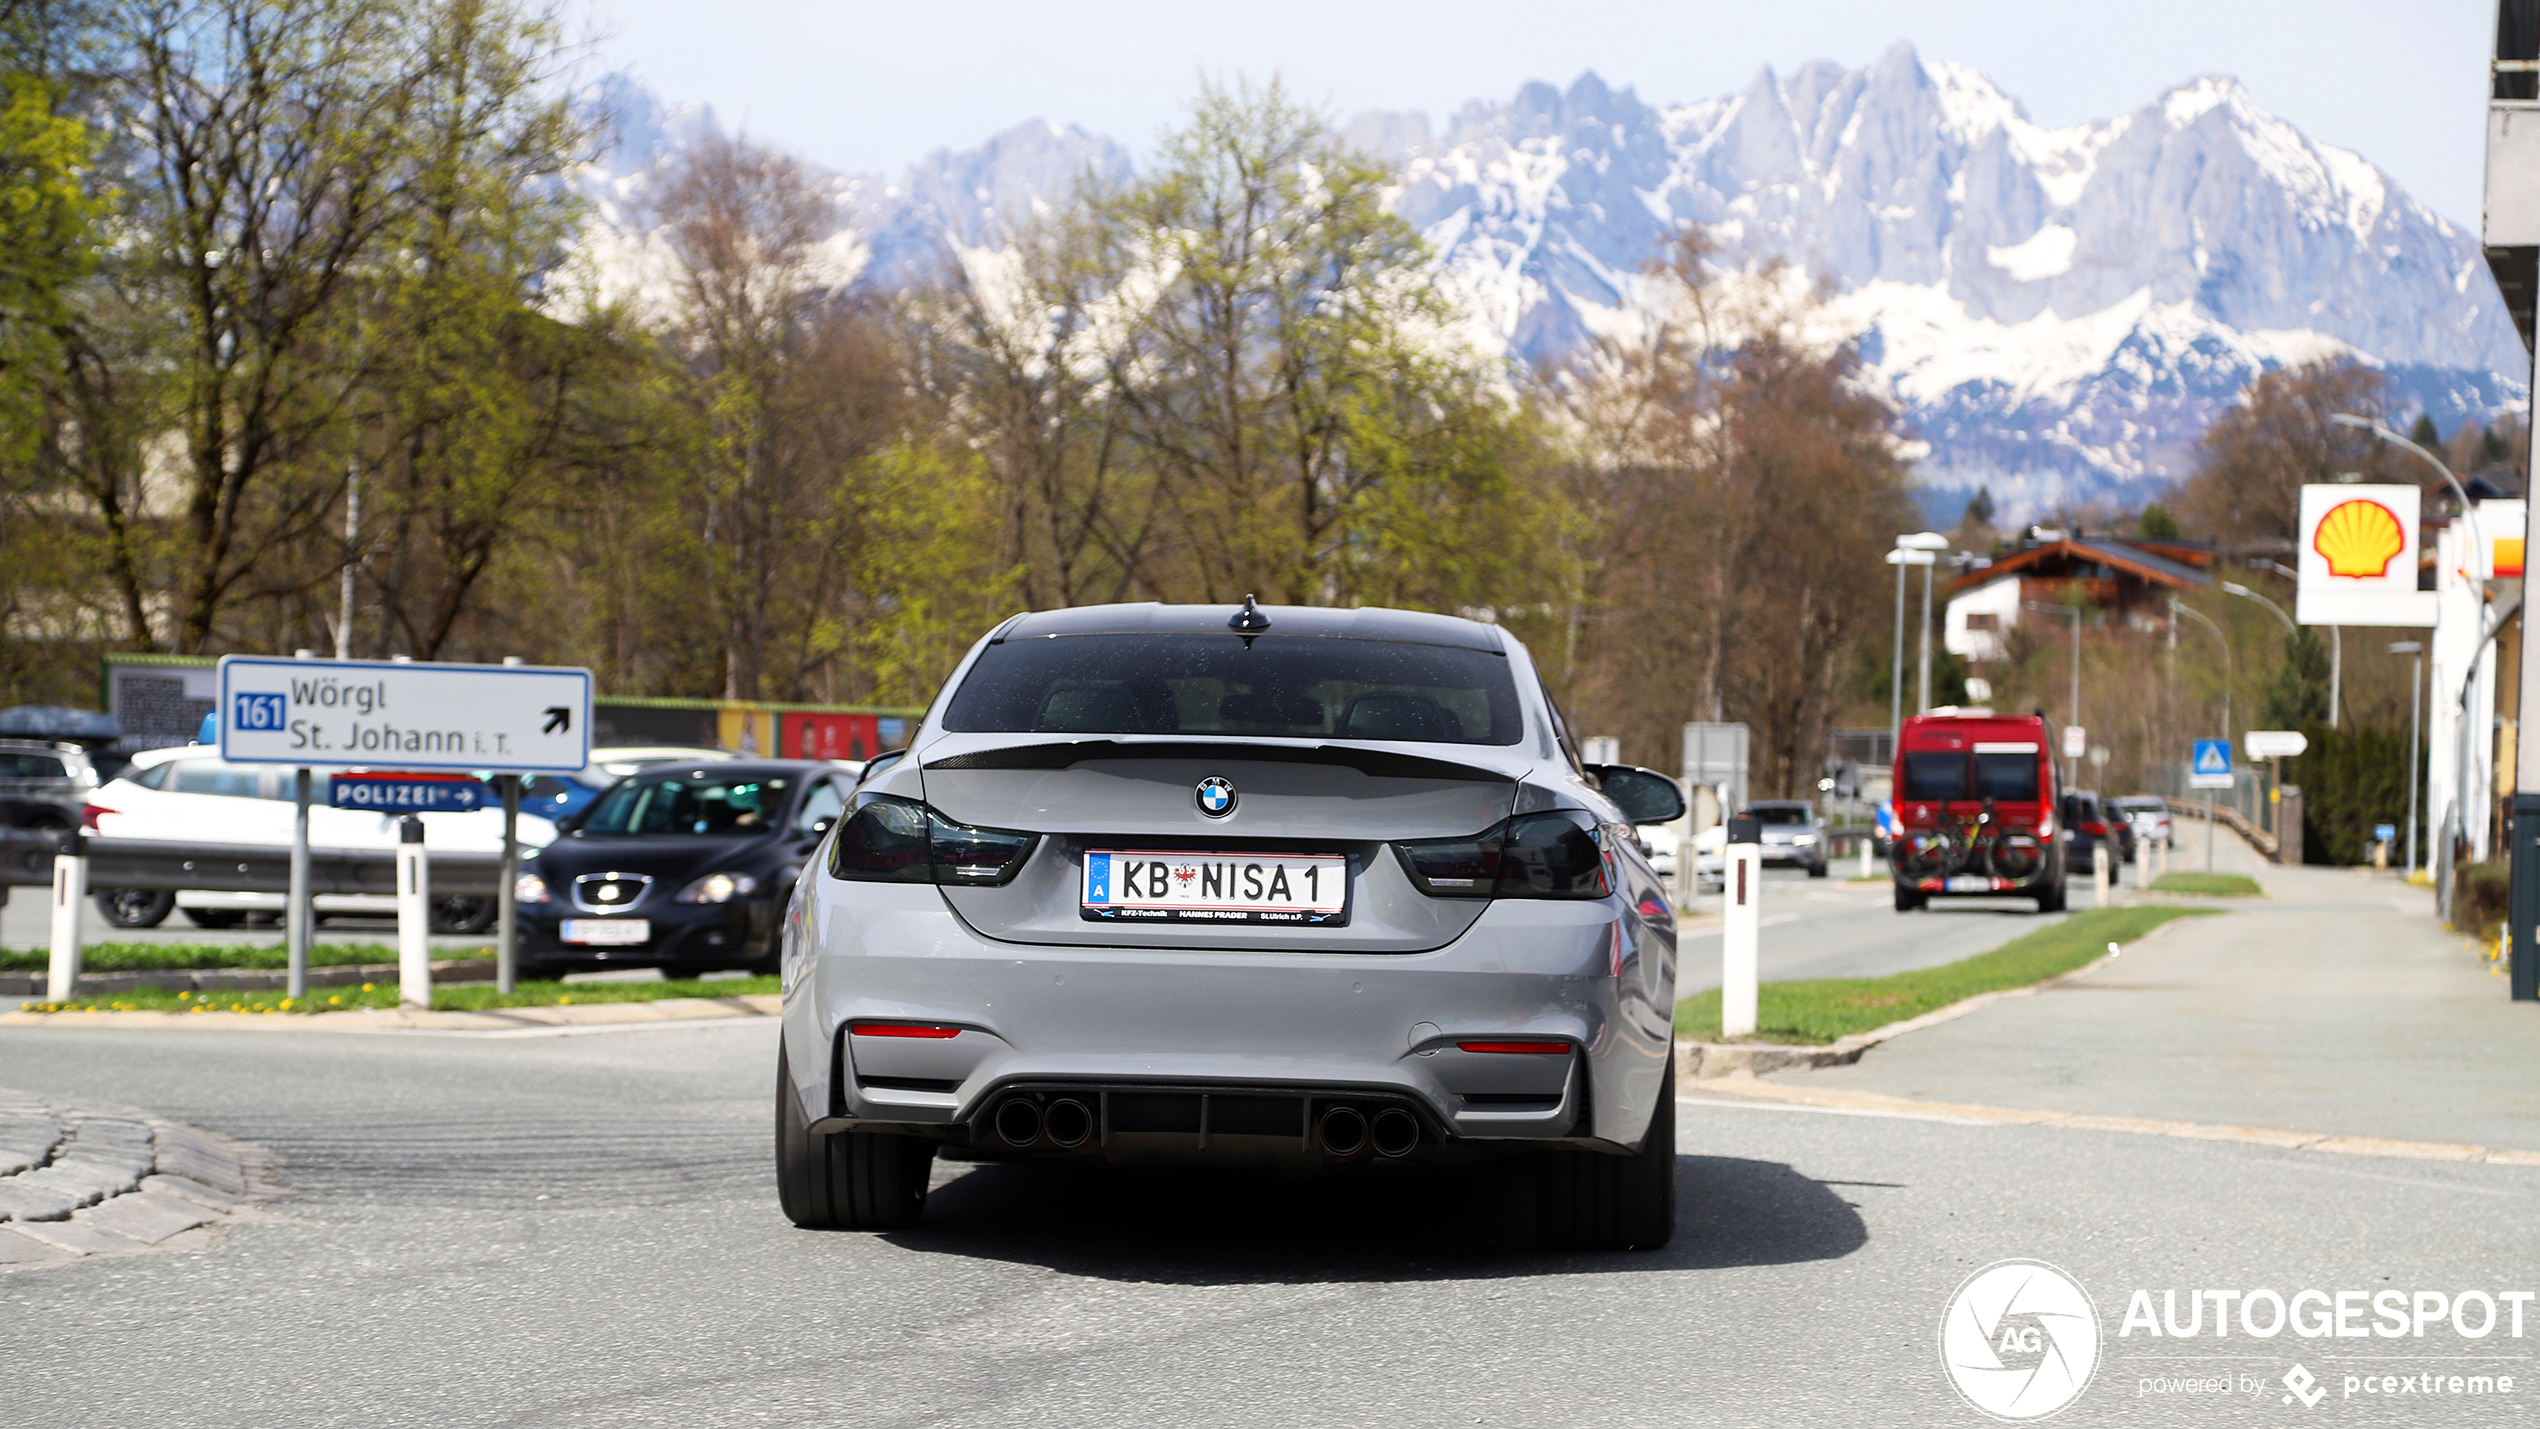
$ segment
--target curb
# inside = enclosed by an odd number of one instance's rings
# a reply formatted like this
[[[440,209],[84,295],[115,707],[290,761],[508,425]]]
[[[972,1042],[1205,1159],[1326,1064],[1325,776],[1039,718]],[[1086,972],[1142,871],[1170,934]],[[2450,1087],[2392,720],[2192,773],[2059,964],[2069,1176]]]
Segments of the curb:
[[[0,1014],[0,1027],[38,1027],[248,1030],[271,1032],[426,1032],[526,1035],[596,1028],[632,1029],[773,1017],[782,1012],[780,994],[744,994],[729,997],[666,999],[520,1007],[489,1010],[358,1009],[317,1013],[158,1012],[154,1011],[38,1013],[21,1011]]]
[[[276,1177],[276,1158],[262,1148],[129,1108],[96,1104],[51,1104],[23,1093],[0,1091],[0,1272],[155,1250],[197,1249],[210,1244],[231,1226],[264,1218],[262,1206],[284,1193]]]
[[[1750,1043],[1707,1043],[1680,1036],[1675,1043],[1680,1080],[1712,1080],[1729,1077],[1750,1077],[1785,1071],[1812,1070],[1857,1063],[1865,1052],[1897,1036],[1956,1020],[2004,998],[2029,995],[2093,974],[2112,959],[2104,953],[2079,968],[2024,986],[1978,994],[1921,1015],[1848,1036],[1822,1046],[1792,1046]],[[2172,918],[2132,941],[2137,945],[2156,939],[2189,920]]]
[[[287,987],[287,970],[209,968],[83,973],[74,982],[74,996],[102,995],[147,988],[174,991],[269,991]],[[366,982],[395,981],[400,970],[396,963],[318,967],[308,968],[307,983],[310,988],[356,986]],[[435,981],[479,981],[495,977],[498,969],[495,960],[433,961],[431,968]],[[0,996],[44,997],[48,990],[47,974],[0,974]]]
[[[2281,1150],[2380,1158],[2478,1163],[2540,1168],[2540,1151],[2272,1129],[2127,1116],[1930,1101],[1844,1088],[1817,1088],[1740,1078],[1701,1088],[1705,1093],[1768,1106],[1979,1124],[2036,1126],[2126,1133],[2261,1146]]]

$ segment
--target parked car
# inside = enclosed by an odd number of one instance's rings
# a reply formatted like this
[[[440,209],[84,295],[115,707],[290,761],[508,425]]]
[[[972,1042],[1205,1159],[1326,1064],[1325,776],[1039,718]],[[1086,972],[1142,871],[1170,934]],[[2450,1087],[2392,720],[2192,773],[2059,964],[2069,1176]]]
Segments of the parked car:
[[[517,957],[524,976],[606,966],[658,967],[679,976],[735,967],[774,970],[778,917],[802,867],[843,811],[855,773],[828,762],[718,759],[650,765],[619,781],[580,814],[566,817],[562,835],[527,862],[517,888],[521,941]]]
[[[1807,800],[1761,800],[1751,802],[1742,813],[1759,819],[1761,859],[1765,866],[1798,866],[1806,868],[1811,878],[1827,878],[1829,870],[1825,821]]]
[[[1534,1163],[1540,1231],[1558,1246],[1651,1249],[1673,1232],[1675,923],[1632,828],[1682,816],[1675,783],[1646,769],[1584,765],[1524,646],[1502,626],[1394,610],[1245,606],[1116,605],[1017,615],[974,644],[925,715],[914,751],[856,787],[848,814],[804,873],[783,926],[784,1016],[776,1079],[777,1181],[783,1213],[806,1228],[909,1226],[920,1216],[936,1151],[1337,1170],[1408,1157],[1452,1167],[1500,1156]]]
[[[2087,874],[2093,871],[2094,850],[2104,843],[2108,848],[2112,868],[2134,861],[2134,833],[2130,822],[2105,807],[2096,792],[2076,789],[2065,796],[2063,816],[2067,831],[2066,848],[2067,867],[2070,871]]]
[[[2061,804],[2044,717],[1962,713],[1909,716],[1900,732],[1893,782],[1897,829],[1890,848],[1895,908],[1900,912],[1921,909],[1936,896],[2021,896],[2033,898],[2041,913],[2065,908],[2068,852],[2059,858]]]
[[[50,833],[67,833],[80,826],[82,808],[99,782],[85,750],[73,743],[36,740],[0,739],[0,827]]]
[[[2147,842],[2168,843],[2172,836],[2171,815],[2164,800],[2151,794],[2118,797],[2108,802],[2114,813],[2123,818],[2132,830],[2138,845]]]
[[[552,821],[585,809],[619,779],[642,769],[665,763],[703,763],[727,761],[741,756],[720,749],[690,746],[601,746],[591,750],[590,763],[582,770],[570,775],[539,774],[523,777],[522,801],[524,812],[534,812]]]
[[[94,792],[86,805],[85,824],[99,835],[166,841],[289,847],[294,836],[293,771],[274,767],[226,763],[210,747],[194,745],[141,752],[119,776]],[[200,928],[228,928],[247,921],[281,916],[288,902],[285,894],[199,890],[167,891],[102,888],[93,897],[106,919],[118,927],[154,927],[178,910]],[[388,850],[397,845],[399,814],[329,807],[329,776],[314,776],[309,840],[314,848]],[[499,851],[502,814],[493,806],[472,811],[423,813],[426,851]],[[496,910],[492,897],[454,894],[433,898],[430,919],[435,932],[473,933],[491,926]],[[390,895],[317,895],[312,910],[319,916],[394,917],[396,900]],[[523,813],[518,833],[524,847],[540,846],[555,836],[555,824],[540,815]]]

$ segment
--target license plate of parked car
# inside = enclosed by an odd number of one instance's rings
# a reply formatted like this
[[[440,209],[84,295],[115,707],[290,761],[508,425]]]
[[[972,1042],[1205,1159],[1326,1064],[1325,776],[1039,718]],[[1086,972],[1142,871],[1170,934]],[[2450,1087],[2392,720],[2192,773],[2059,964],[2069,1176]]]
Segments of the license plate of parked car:
[[[1989,877],[1974,875],[1959,875],[1950,877],[1946,882],[1946,891],[1957,892],[1985,892],[1992,890],[1993,882]]]
[[[1347,860],[1340,854],[1257,854],[1173,851],[1087,850],[1084,864],[1082,916],[1089,920],[1266,923],[1337,926],[1347,921]]]
[[[564,943],[591,945],[623,945],[640,944],[650,940],[649,919],[562,919],[560,937]]]

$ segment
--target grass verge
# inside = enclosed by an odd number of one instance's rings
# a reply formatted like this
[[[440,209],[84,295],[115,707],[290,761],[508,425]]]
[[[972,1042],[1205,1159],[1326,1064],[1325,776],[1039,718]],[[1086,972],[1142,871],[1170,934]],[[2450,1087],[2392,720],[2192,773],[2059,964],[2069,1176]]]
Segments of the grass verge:
[[[2162,875],[2151,884],[2152,891],[2228,897],[2262,897],[2264,890],[2252,879],[2242,875],[2193,872],[2173,872]]]
[[[80,964],[83,972],[113,972],[210,969],[283,970],[287,965],[287,947],[280,942],[269,945],[102,942],[84,946]],[[326,967],[396,963],[398,954],[393,945],[376,942],[357,943],[317,943],[311,949],[311,966]],[[49,966],[48,951],[0,951],[0,972],[41,972]],[[434,948],[435,961],[493,956],[489,948],[446,949]]]
[[[1919,1015],[1982,993],[2026,986],[2078,968],[2101,956],[2109,942],[2127,942],[2172,919],[2210,911],[2174,907],[2142,906],[2084,911],[1992,950],[1954,963],[1877,978],[1762,983],[1758,991],[1758,1032],[1749,1041],[1789,1045],[1820,1045]],[[1716,988],[1679,1001],[1677,1012],[1678,1033],[1707,1041],[1720,1040],[1720,992]]]
[[[780,979],[769,976],[735,979],[573,983],[523,982],[508,996],[485,984],[434,988],[433,1010],[476,1011],[523,1007],[635,1002],[777,993]],[[159,989],[140,989],[59,1003],[27,1002],[22,1011],[86,1011],[230,1012],[300,1014],[397,1006],[397,985],[390,982],[316,990],[296,1000],[280,992],[178,992]]]

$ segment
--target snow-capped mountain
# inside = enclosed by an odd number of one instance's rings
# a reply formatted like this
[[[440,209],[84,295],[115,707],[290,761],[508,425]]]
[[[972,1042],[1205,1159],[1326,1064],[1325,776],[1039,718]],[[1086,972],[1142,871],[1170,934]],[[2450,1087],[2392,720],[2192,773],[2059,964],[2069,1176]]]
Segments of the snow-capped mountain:
[[[1564,91],[1533,83],[1507,103],[1472,103],[1437,133],[1420,114],[1361,115],[1344,132],[1399,165],[1398,210],[1426,234],[1476,341],[1533,363],[1640,324],[1649,292],[1643,270],[1684,223],[1708,224],[1737,263],[1783,258],[1831,284],[1834,316],[1859,337],[1872,379],[1891,392],[1928,449],[1917,467],[1933,513],[1947,517],[1979,485],[2014,515],[2099,496],[2139,502],[2189,470],[2201,431],[2267,365],[2349,350],[2389,372],[2402,407],[2423,407],[2445,425],[2522,400],[2528,364],[2471,235],[2416,202],[2361,156],[2309,140],[2225,77],[2195,78],[2128,116],[2065,128],[2040,127],[1980,73],[1899,47],[1859,71],[1819,61],[1780,77],[1766,70],[1736,96],[1662,108],[1585,75]],[[1005,131],[980,150],[933,155],[898,182],[836,177],[842,241],[866,281],[895,282],[951,255],[995,245],[1002,223],[1065,199],[1082,176],[1127,173],[1121,147],[1073,128],[1036,122]],[[629,197],[696,122],[621,87],[619,141],[598,191]]]

